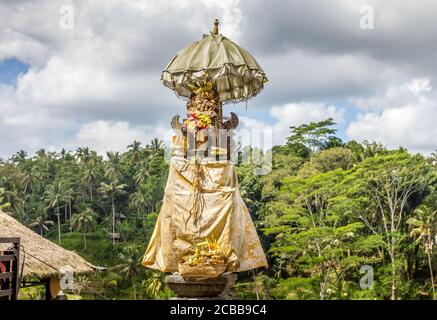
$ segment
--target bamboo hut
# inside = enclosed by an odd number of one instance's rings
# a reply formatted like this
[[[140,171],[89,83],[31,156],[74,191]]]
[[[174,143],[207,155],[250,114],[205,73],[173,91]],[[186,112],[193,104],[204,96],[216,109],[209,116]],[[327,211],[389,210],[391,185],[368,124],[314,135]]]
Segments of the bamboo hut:
[[[21,281],[25,283],[42,284],[46,285],[46,289],[50,289],[52,298],[60,291],[59,280],[63,271],[67,267],[74,276],[93,273],[97,268],[76,253],[65,249],[49,240],[44,238],[25,226],[9,215],[0,211],[0,238],[7,238],[11,237],[20,238],[21,247],[20,254],[20,267]],[[0,252],[8,249],[5,245],[0,244]],[[51,298],[48,291],[45,298]],[[36,278],[38,282],[32,281]]]

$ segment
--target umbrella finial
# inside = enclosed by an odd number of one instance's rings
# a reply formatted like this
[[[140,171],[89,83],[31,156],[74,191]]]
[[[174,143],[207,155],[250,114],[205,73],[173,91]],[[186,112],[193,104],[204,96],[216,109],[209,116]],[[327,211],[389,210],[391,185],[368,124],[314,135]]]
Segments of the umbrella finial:
[[[214,25],[213,34],[216,34],[216,36],[219,32],[218,28],[219,24],[219,20],[216,18],[214,21]]]

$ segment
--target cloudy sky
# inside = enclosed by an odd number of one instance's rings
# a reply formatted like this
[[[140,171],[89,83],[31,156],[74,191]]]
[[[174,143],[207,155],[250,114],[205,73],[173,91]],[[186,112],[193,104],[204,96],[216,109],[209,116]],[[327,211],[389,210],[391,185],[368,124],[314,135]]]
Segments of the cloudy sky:
[[[344,140],[377,140],[390,147],[405,146],[416,152],[430,153],[437,148],[437,3],[433,0],[366,0],[314,0],[298,1],[218,0],[190,1],[108,0],[104,1],[0,0],[0,157],[8,157],[22,148],[31,153],[39,149],[58,150],[63,147],[72,150],[80,146],[89,146],[102,153],[107,150],[124,150],[134,139],[146,143],[154,137],[164,138],[172,115],[184,112],[186,104],[160,83],[160,72],[178,50],[210,31],[214,17],[221,19],[220,31],[252,53],[267,74],[269,81],[262,93],[246,104],[226,105],[225,112],[235,111],[239,115],[242,128],[272,128],[274,143],[283,143],[291,126],[332,117],[338,124],[339,133]]]

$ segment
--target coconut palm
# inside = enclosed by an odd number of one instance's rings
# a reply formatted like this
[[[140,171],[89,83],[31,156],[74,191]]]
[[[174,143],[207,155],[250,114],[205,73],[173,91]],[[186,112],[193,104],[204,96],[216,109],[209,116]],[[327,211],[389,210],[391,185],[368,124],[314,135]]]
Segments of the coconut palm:
[[[142,185],[131,195],[130,200],[130,206],[138,211],[141,210],[145,210],[145,208],[148,214],[150,206],[153,204],[153,198],[150,190],[147,185]]]
[[[127,192],[123,190],[127,187],[126,186],[125,184],[121,184],[118,180],[114,180],[109,183],[106,183],[102,182],[99,188],[99,192],[105,197],[111,199],[112,215],[112,238],[113,246],[115,246],[115,213],[116,215],[115,208],[115,197],[126,193]]]
[[[90,161],[86,163],[84,171],[83,170],[82,180],[88,187],[89,192],[90,200],[93,201],[93,184],[95,183],[97,174],[96,171],[96,166],[95,161],[91,160]]]
[[[105,172],[105,177],[112,181],[120,179],[122,175],[122,171],[121,164],[122,163],[120,153],[118,152],[107,152],[108,161],[107,164]]]
[[[426,206],[422,206],[415,210],[416,217],[410,218],[407,220],[407,224],[409,224],[412,228],[410,234],[411,236],[416,238],[416,243],[422,242],[424,246],[425,252],[428,258],[428,264],[430,275],[433,293],[433,298],[435,301],[436,296],[432,263],[433,243],[433,239],[437,232],[437,210],[434,210]]]
[[[130,165],[134,165],[140,161],[141,157],[142,150],[141,147],[141,142],[135,140],[132,144],[128,145],[128,153],[129,163]]]
[[[165,274],[161,272],[153,272],[153,274],[145,280],[142,282],[142,286],[146,291],[147,295],[155,299],[160,296],[159,295],[159,294],[163,289],[165,285],[164,278],[165,278]]]
[[[41,206],[37,206],[32,209],[32,210],[35,214],[35,218],[29,223],[29,227],[31,228],[35,228],[40,231],[40,236],[43,236],[43,232],[45,231],[49,231],[49,226],[53,226],[54,222],[50,220],[46,213],[46,210]]]
[[[164,145],[163,141],[156,138],[154,138],[146,147],[154,156],[163,155]]]
[[[44,148],[42,148],[37,151],[36,151],[35,155],[38,160],[38,158],[41,159],[47,159],[48,155],[48,154]]]
[[[0,211],[5,211],[10,209],[11,205],[4,196],[6,192],[5,188],[0,187]]]
[[[14,192],[13,196],[14,198],[12,203],[10,202],[11,206],[8,208],[13,209],[13,210],[19,221],[24,224],[28,218],[28,212],[26,204],[29,199],[29,195],[23,195],[23,197],[18,197]]]
[[[94,155],[94,151],[92,151],[87,147],[79,147],[76,152],[76,156],[79,160],[82,163],[86,164],[91,160]]]
[[[134,175],[134,179],[137,185],[140,185],[144,183],[149,176],[150,175],[148,170],[147,163],[145,160],[138,165],[138,169],[136,171]]]
[[[136,247],[131,246],[123,248],[123,249],[119,256],[121,263],[114,266],[114,270],[121,272],[128,281],[133,281],[134,297],[136,301],[136,284],[135,277],[142,269],[141,262],[142,256],[142,252]]]
[[[31,167],[30,170],[26,170],[23,175],[22,178],[21,182],[23,186],[23,193],[27,193],[27,191],[30,185],[32,185],[36,179],[35,173],[33,169],[33,167]]]
[[[62,202],[63,200],[64,206],[64,220],[66,221],[69,219],[71,219],[71,215],[69,218],[68,211],[69,205],[71,205],[71,202],[74,198],[74,189],[69,185],[65,184],[65,188],[63,191]]]
[[[47,216],[37,216],[33,221],[33,222],[29,224],[29,227],[33,228],[36,227],[40,232],[40,236],[43,236],[43,231],[49,231],[49,226],[50,226],[54,225],[53,221],[47,219]]]
[[[60,206],[64,199],[65,185],[64,181],[56,181],[52,184],[48,185],[44,194],[44,200],[48,203],[48,207],[56,209],[57,220],[58,232],[58,243],[61,244],[61,229]]]
[[[135,234],[136,229],[135,228],[135,224],[130,223],[126,218],[125,220],[124,220],[118,224],[118,229],[120,233],[120,236],[123,240],[125,242],[132,240]]]
[[[33,181],[39,182],[39,186],[41,187],[46,184],[44,183],[50,179],[50,162],[46,159],[48,158],[37,158],[34,162],[34,164],[30,170],[33,177]]]
[[[82,231],[83,235],[84,247],[84,249],[87,249],[86,233],[93,224],[95,224],[95,214],[93,210],[89,208],[86,208],[85,210],[78,214],[74,214],[72,218],[71,223],[72,227],[78,231]]]
[[[16,152],[10,159],[11,162],[15,164],[23,163],[27,158],[27,152],[23,150],[19,150],[21,151]]]
[[[106,163],[105,173],[105,177],[109,180],[120,180],[120,179],[122,175],[122,164],[121,157],[119,152],[115,152],[110,151],[106,152],[108,159]]]

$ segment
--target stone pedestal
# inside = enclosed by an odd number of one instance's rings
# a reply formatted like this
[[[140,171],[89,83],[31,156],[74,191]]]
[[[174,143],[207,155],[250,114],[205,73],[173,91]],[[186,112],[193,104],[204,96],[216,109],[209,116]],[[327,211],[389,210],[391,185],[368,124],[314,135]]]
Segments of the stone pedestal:
[[[185,278],[177,273],[170,275],[165,278],[165,282],[171,290],[175,292],[179,299],[232,299],[228,294],[230,289],[234,284],[237,278],[237,275],[229,272],[221,275],[215,278]]]

